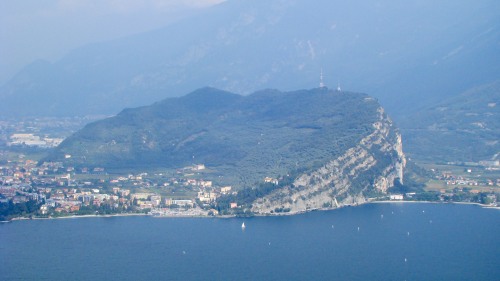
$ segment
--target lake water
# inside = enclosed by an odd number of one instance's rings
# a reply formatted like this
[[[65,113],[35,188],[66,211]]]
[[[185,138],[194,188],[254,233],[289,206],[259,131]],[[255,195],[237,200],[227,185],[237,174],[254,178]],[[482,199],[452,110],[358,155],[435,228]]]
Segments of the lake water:
[[[123,217],[20,221],[0,224],[0,280],[409,280],[500,280],[500,210],[482,208],[470,205],[407,203],[371,204],[330,211],[309,213],[295,216],[220,219],[184,218]],[[247,226],[242,231],[241,222]]]

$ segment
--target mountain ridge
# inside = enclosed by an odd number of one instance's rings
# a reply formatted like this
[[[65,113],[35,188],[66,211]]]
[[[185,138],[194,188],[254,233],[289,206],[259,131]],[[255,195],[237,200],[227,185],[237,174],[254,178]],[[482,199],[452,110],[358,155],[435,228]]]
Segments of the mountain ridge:
[[[493,63],[498,56],[495,46],[500,36],[497,13],[499,2],[484,0],[469,7],[457,5],[452,1],[442,1],[438,4],[429,2],[390,4],[371,1],[358,5],[335,1],[319,1],[312,5],[306,1],[228,1],[207,10],[199,15],[154,31],[112,41],[79,48],[55,63],[45,65],[42,70],[37,70],[38,66],[28,66],[23,75],[19,75],[0,88],[0,114],[17,115],[59,115],[114,114],[123,108],[145,105],[161,98],[166,93],[172,96],[178,96],[194,88],[207,85],[243,94],[264,88],[297,89],[317,85],[320,69],[324,68],[326,84],[333,85],[339,82],[345,87],[377,96],[391,114],[400,114],[449,96],[472,86],[492,81],[500,71],[498,64]],[[363,21],[358,17],[364,15]]]
[[[221,185],[232,185],[240,188],[257,184],[267,177],[277,178],[284,175],[299,175],[317,169],[355,147],[375,133],[380,136],[375,147],[363,145],[365,153],[373,165],[361,171],[373,174],[382,173],[389,166],[395,177],[390,176],[389,183],[384,189],[392,185],[395,178],[402,178],[401,171],[393,172],[396,168],[395,162],[404,162],[404,155],[399,146],[400,134],[375,99],[365,94],[338,91],[322,88],[285,92],[266,90],[243,96],[212,88],[202,88],[182,97],[168,98],[148,106],[125,109],[116,116],[89,124],[68,138],[43,161],[62,161],[66,166],[83,167],[102,167],[108,170],[119,169],[146,169],[155,168],[176,169],[202,162],[212,170],[211,180]],[[371,185],[370,176],[364,176],[363,185]],[[381,167],[374,165],[378,160]]]

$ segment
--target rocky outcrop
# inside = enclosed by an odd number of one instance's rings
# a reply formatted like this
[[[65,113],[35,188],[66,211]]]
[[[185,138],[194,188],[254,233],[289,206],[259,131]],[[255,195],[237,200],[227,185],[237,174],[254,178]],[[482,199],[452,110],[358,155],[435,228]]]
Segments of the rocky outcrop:
[[[385,194],[388,188],[393,186],[395,180],[403,181],[403,171],[406,162],[402,147],[401,136],[380,106],[378,110],[378,120],[372,124],[373,132],[364,138],[355,146],[349,149],[341,156],[330,161],[317,170],[297,177],[292,185],[276,190],[262,198],[257,199],[252,205],[252,211],[257,214],[293,214],[310,210],[336,208],[347,205],[354,205],[366,202],[371,194]]]

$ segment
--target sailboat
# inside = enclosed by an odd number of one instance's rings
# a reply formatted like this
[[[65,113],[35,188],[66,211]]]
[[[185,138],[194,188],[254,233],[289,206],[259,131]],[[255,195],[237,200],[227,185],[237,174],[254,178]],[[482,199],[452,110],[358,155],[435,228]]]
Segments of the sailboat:
[[[244,221],[241,226],[243,230],[244,228],[245,230],[246,225],[245,227]]]

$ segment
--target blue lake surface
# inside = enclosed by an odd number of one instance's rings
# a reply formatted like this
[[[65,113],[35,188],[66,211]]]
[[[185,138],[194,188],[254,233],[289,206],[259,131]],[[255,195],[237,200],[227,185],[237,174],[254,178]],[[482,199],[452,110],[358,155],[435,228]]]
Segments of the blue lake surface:
[[[488,209],[470,205],[411,203],[391,203],[387,204],[370,204],[330,211],[314,212],[293,216],[220,219],[187,218],[119,217],[20,221],[0,224],[0,280],[409,280],[500,280],[500,210]],[[247,226],[242,231],[241,222]]]

